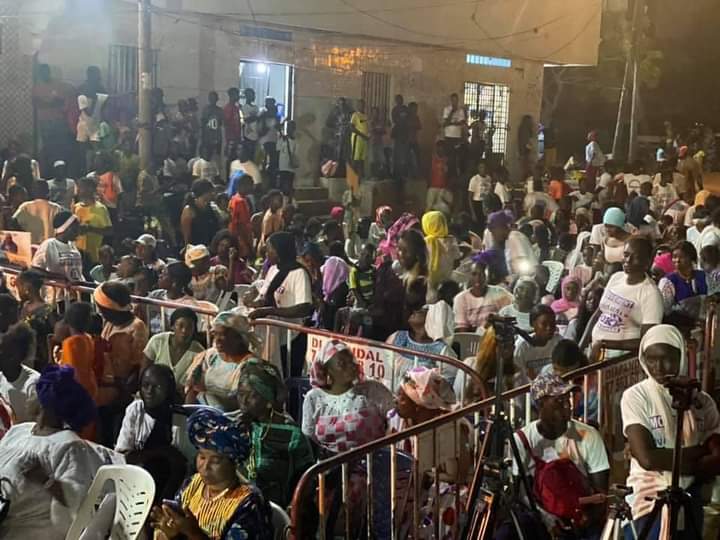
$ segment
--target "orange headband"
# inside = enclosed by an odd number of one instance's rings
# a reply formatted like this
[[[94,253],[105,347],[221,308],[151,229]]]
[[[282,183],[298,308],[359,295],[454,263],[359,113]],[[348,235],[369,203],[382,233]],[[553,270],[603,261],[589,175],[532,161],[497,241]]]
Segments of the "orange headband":
[[[103,308],[121,312],[127,312],[132,311],[132,305],[122,306],[107,296],[102,289],[102,286],[98,286],[94,291],[93,296],[95,303],[99,306]]]

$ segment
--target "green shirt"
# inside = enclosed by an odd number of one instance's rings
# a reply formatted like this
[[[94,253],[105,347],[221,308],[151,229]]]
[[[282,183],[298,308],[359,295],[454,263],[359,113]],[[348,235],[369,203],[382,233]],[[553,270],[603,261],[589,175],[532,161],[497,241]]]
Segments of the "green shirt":
[[[360,294],[367,304],[372,304],[374,295],[375,277],[375,273],[373,269],[363,272],[354,266],[350,268],[348,280],[348,286],[350,290]]]
[[[293,423],[281,424],[265,424],[253,423],[252,434],[252,451],[251,456],[247,461],[243,473],[246,478],[256,483],[266,498],[283,508],[287,508],[290,504],[295,487],[302,474],[316,462],[310,442],[298,426]]]

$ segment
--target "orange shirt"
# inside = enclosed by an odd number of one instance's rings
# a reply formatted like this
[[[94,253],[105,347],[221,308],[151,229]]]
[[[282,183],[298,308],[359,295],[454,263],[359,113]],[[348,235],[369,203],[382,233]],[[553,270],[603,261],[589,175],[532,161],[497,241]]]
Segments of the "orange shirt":
[[[94,400],[97,398],[98,388],[95,370],[95,345],[93,339],[87,334],[69,336],[62,341],[62,355],[60,364],[71,366],[75,369],[75,378],[81,384]]]
[[[570,189],[568,185],[562,180],[551,180],[548,187],[548,193],[554,200],[558,201],[565,196],[569,195]]]

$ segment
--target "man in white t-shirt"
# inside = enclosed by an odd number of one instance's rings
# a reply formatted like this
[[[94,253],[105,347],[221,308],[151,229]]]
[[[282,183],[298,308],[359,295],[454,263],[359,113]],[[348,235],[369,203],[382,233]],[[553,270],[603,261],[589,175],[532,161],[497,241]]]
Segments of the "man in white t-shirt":
[[[450,97],[450,104],[444,108],[442,122],[444,138],[452,142],[460,140],[463,136],[464,131],[467,124],[467,119],[465,109],[459,105],[459,99],[458,94],[454,93]]]
[[[661,322],[664,314],[662,297],[657,285],[648,275],[652,261],[653,251],[651,242],[643,237],[632,237],[624,244],[623,271],[617,272],[610,277],[599,305],[600,315],[592,333],[593,351],[590,359],[596,359],[602,348],[617,350],[636,350],[639,345],[639,340],[647,329]]]
[[[547,463],[563,458],[569,458],[577,468],[587,479],[593,492],[607,492],[609,478],[609,461],[602,438],[596,429],[571,418],[571,392],[580,388],[564,382],[559,376],[549,373],[538,375],[531,385],[531,397],[538,409],[539,419],[530,423],[515,434],[515,439],[521,464],[528,476],[533,477],[536,469],[534,457]],[[543,512],[543,521],[549,525],[554,524],[555,518],[547,512]],[[513,476],[519,476],[518,462],[513,461]]]
[[[76,194],[77,188],[75,180],[67,178],[67,168],[64,161],[58,160],[53,164],[54,177],[48,181],[49,193],[49,200],[61,206],[66,209],[72,209],[74,198]]]
[[[478,165],[477,174],[471,177],[468,186],[468,196],[469,204],[473,217],[477,221],[483,220],[482,202],[492,191],[492,178],[487,173],[485,161],[481,161]]]
[[[13,217],[24,231],[31,233],[31,240],[33,244],[39,244],[52,236],[54,232],[52,224],[54,217],[62,210],[61,206],[48,200],[49,196],[49,190],[47,182],[40,180],[34,183],[34,189],[35,199],[21,204],[14,213]]]
[[[238,159],[232,161],[230,165],[230,175],[231,177],[238,172],[249,175],[253,178],[253,182],[256,187],[262,184],[263,178],[260,170],[253,160],[252,158],[251,147],[244,143],[240,147]],[[234,191],[230,194],[230,196],[234,195]]]
[[[37,394],[35,386],[40,374],[24,364],[34,362],[34,350],[35,336],[33,331],[26,323],[20,323],[13,326],[4,334],[0,343],[0,396],[10,404],[16,417],[16,423],[35,421],[37,412]]]
[[[243,142],[254,156],[259,137],[259,109],[255,102],[256,97],[254,89],[248,88],[244,90],[243,96],[245,103],[240,107],[241,113]]]
[[[74,244],[80,232],[80,223],[75,215],[65,211],[61,211],[54,218],[53,222],[55,237],[48,239],[41,243],[33,257],[31,266],[52,274],[62,276],[71,281],[78,281],[83,279],[81,254]]]
[[[471,332],[484,328],[489,315],[498,313],[500,309],[512,303],[513,297],[508,291],[499,286],[487,285],[486,268],[484,264],[475,262],[472,266],[471,272],[470,288],[456,295],[452,305],[455,319],[455,332]]]

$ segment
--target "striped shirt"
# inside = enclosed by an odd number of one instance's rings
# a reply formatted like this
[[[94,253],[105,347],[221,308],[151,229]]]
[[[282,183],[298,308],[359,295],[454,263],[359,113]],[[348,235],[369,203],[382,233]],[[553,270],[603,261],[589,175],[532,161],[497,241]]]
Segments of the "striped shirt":
[[[348,279],[348,285],[350,290],[354,291],[361,296],[368,304],[372,303],[374,295],[375,272],[372,268],[367,271],[360,271],[356,266],[351,267]]]

